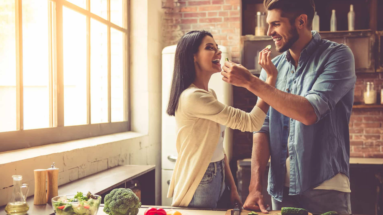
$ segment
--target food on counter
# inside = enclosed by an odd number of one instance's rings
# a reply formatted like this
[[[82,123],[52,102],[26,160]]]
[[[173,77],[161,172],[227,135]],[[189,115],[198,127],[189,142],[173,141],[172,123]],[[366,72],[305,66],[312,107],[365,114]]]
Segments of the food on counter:
[[[248,213],[248,215],[256,215],[258,214],[254,211],[250,211],[252,212]]]
[[[52,198],[53,207],[54,207],[57,215],[93,215],[97,214],[101,201],[101,196],[94,195],[89,192],[85,197],[82,192],[76,192],[78,193],[74,196],[59,196]]]
[[[335,211],[331,211],[327,212],[320,215],[335,215],[339,214]]]
[[[282,207],[281,214],[284,215],[308,215],[308,211],[305,211],[307,210],[301,208],[287,207]]]
[[[104,208],[104,212],[110,215],[137,215],[141,206],[141,201],[140,203],[139,199],[131,189],[125,188],[118,188],[113,190],[108,194],[106,195],[104,201],[105,205]]]
[[[144,214],[145,215],[167,215],[166,211],[164,209],[160,208],[150,208],[146,210]],[[177,212],[180,214],[182,213]]]
[[[168,215],[182,215],[182,213],[178,211],[176,211],[170,210],[165,213]]]

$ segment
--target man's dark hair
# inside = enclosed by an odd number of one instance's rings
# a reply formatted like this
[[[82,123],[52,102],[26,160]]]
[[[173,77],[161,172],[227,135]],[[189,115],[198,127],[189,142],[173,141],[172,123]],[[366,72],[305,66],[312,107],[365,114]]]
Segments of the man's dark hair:
[[[264,0],[264,5],[267,10],[280,9],[282,12],[282,16],[287,18],[289,19],[291,24],[293,25],[296,18],[302,14],[306,14],[308,18],[308,28],[311,29],[312,25],[312,21],[314,16],[315,10],[315,5],[314,0]]]

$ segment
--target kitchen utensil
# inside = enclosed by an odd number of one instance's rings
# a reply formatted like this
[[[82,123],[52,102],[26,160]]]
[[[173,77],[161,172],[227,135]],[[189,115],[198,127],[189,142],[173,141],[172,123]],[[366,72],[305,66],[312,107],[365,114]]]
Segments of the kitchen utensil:
[[[35,186],[34,193],[34,205],[43,205],[47,203],[46,194],[46,178],[47,170],[45,169],[37,169],[35,170],[34,171]]]
[[[55,167],[55,164],[54,161],[50,168],[47,169],[47,177],[48,181],[47,186],[47,190],[46,197],[48,202],[51,203],[52,198],[56,196],[58,196],[58,175],[59,169]]]

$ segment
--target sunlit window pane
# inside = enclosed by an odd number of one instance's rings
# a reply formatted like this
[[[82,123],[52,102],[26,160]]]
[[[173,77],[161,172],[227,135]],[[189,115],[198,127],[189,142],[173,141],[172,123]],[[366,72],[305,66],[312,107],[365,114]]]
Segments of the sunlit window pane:
[[[85,9],[86,9],[86,0],[65,0],[72,3]],[[92,1],[94,0],[90,0]]]
[[[86,17],[83,15],[64,7],[63,10],[63,50],[64,72],[64,126],[72,125],[87,124],[87,102],[86,79],[87,46],[86,45]]]
[[[123,65],[124,59],[124,34],[119,31],[112,28],[111,31],[111,112],[111,118],[112,122],[119,121],[124,121],[124,95],[123,91],[124,81],[127,82],[124,79],[124,63]]]
[[[49,127],[49,67],[48,44],[48,9],[46,1],[24,0],[22,2],[23,28],[23,74],[24,96],[24,128],[29,129]]]
[[[0,69],[0,132],[16,130],[16,73],[15,32],[15,0],[0,0]]]
[[[90,4],[91,10],[91,12],[105,19],[107,19],[107,0],[91,0]]]
[[[107,34],[107,26],[97,21],[92,19],[91,22],[91,123],[97,123],[108,122],[108,57]]]
[[[123,14],[125,11],[125,5],[123,4],[123,0],[110,0],[111,16],[111,22],[112,22],[120,26],[124,27],[123,24]]]

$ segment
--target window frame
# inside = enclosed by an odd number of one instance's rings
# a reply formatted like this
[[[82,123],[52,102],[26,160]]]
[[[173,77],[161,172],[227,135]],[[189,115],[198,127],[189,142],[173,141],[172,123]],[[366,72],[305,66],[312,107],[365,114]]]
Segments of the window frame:
[[[10,131],[0,132],[0,152],[25,148],[86,138],[99,136],[128,131],[130,130],[129,101],[128,82],[129,84],[129,67],[128,69],[129,55],[128,49],[129,43],[128,0],[122,0],[124,9],[122,27],[111,22],[110,4],[112,0],[107,0],[107,20],[91,12],[90,8],[91,0],[86,0],[86,9],[65,0],[47,0],[48,17],[49,68],[49,127],[47,128],[24,130],[23,101],[23,40],[22,17],[22,0],[15,0],[16,54],[16,107],[17,111],[16,115],[17,125],[16,131]],[[87,104],[87,124],[83,125],[68,126],[64,126],[64,103],[63,54],[63,6],[86,16],[87,22]],[[91,73],[90,56],[91,19],[101,22],[107,26],[108,62],[108,122],[102,123],[92,124],[91,119],[91,98],[90,77]],[[111,122],[111,115],[111,28],[122,32],[125,37],[123,40],[124,55],[123,68],[123,103],[124,117],[122,122]]]

